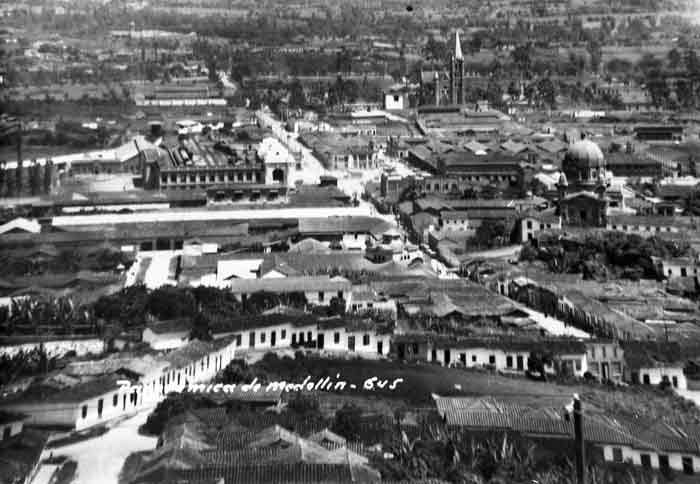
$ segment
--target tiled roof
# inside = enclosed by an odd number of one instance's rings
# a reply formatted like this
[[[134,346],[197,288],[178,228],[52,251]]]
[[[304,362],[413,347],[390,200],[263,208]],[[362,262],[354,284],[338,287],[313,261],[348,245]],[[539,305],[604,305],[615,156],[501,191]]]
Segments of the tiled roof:
[[[176,333],[186,332],[190,331],[192,327],[192,321],[188,318],[180,318],[176,319],[156,322],[146,325],[148,329],[157,334]]]
[[[290,325],[294,327],[316,326],[319,322],[318,317],[308,314],[294,316],[282,314],[268,314],[270,315],[253,316],[241,315],[241,317],[236,319],[232,318],[210,324],[211,329],[214,334],[221,333],[238,332],[256,328],[263,328],[284,325]]]
[[[289,292],[324,292],[332,293],[340,291],[347,291],[351,290],[351,282],[345,278],[339,277],[332,278],[328,276],[303,276],[299,277],[294,277],[263,279],[252,279],[248,280],[240,279],[236,279],[228,281],[228,287],[234,294],[251,294],[259,292],[286,293]]]
[[[337,217],[317,218],[303,218],[299,219],[299,233],[303,235],[306,234],[342,234],[363,233],[375,235],[380,235],[392,226],[383,219],[363,216],[335,216]]]
[[[473,220],[490,219],[502,219],[516,216],[516,209],[513,207],[504,207],[502,208],[478,209],[471,209],[459,211],[444,211],[440,214],[443,219],[448,220],[460,220],[469,219]]]

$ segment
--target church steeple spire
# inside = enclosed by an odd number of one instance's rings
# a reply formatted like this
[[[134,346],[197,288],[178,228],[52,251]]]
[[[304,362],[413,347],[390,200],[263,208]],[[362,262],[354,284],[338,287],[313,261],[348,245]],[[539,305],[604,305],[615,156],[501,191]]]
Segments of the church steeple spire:
[[[455,46],[454,55],[455,59],[459,60],[463,60],[463,56],[462,52],[460,39],[458,30],[455,33]]]

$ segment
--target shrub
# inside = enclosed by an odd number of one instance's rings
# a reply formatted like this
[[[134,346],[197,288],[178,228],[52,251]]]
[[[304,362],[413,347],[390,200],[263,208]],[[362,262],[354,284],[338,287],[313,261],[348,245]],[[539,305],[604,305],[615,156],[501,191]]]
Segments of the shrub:
[[[355,441],[360,439],[362,422],[362,409],[352,403],[348,403],[338,410],[336,412],[334,420],[331,429],[334,432],[351,441]]]

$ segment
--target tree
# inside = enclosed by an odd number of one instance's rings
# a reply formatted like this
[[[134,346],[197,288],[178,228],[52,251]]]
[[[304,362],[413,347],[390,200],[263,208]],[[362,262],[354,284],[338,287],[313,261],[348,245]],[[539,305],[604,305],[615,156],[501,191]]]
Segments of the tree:
[[[360,440],[362,419],[362,409],[351,403],[346,403],[343,407],[336,411],[333,423],[331,427],[332,431],[351,441],[355,441]]]
[[[556,106],[556,89],[554,84],[549,77],[541,79],[537,83],[537,91],[539,100],[541,104],[547,105],[550,109],[554,109]]]
[[[50,194],[52,189],[53,181],[53,164],[52,160],[48,159],[44,165],[43,190],[44,194]]]
[[[533,351],[528,358],[527,366],[528,366],[527,372],[529,375],[536,374],[542,381],[547,381],[545,366],[553,364],[553,357],[551,354],[541,351]]]
[[[30,187],[31,195],[34,196],[38,195],[41,189],[42,182],[41,175],[41,168],[35,159],[31,166],[30,171]]]
[[[15,188],[16,192],[15,196],[22,196],[23,180],[23,173],[24,169],[23,164],[23,160],[19,158],[17,162],[16,173],[16,183]]]
[[[669,51],[667,56],[668,64],[671,69],[675,69],[679,68],[683,60],[681,55],[678,49],[674,48]]]
[[[532,44],[528,42],[528,43],[519,45],[511,52],[511,56],[515,64],[521,71],[526,72],[530,70],[532,65]]]
[[[499,220],[485,219],[476,230],[473,242],[479,247],[493,248],[491,247],[502,245],[508,232],[504,221]]]
[[[202,341],[211,341],[212,337],[210,327],[210,323],[209,318],[202,314],[203,313],[198,313],[193,320],[191,333],[190,334],[191,339],[196,339]]]

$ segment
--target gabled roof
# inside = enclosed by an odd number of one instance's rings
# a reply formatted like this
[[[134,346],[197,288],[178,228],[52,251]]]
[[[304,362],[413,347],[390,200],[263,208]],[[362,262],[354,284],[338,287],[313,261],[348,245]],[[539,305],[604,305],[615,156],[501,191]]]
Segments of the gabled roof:
[[[0,234],[2,234],[13,231],[15,232],[38,233],[41,231],[41,227],[40,223],[36,220],[31,220],[24,218],[20,217],[0,225]]]
[[[309,237],[303,239],[289,248],[289,252],[306,253],[316,253],[323,252],[325,253],[333,251],[331,249],[321,242],[313,238]]]
[[[502,144],[501,143],[501,148],[512,153],[517,154],[524,152],[528,149],[528,145],[509,140]]]
[[[334,216],[336,217],[318,218],[300,218],[298,229],[300,234],[351,234],[356,233],[371,234],[376,236],[380,235],[392,226],[392,225],[383,219],[363,216]]]
[[[543,141],[536,146],[547,152],[553,154],[559,153],[566,150],[568,146],[567,144],[557,139],[553,139],[551,140]]]
[[[313,292],[324,291],[331,293],[342,291],[349,291],[351,288],[351,282],[345,278],[339,277],[332,278],[328,276],[301,276],[297,277],[276,278],[268,279],[232,280],[228,282],[228,287],[234,294],[251,294],[259,292],[285,293],[296,292]]]
[[[175,319],[155,322],[147,325],[147,328],[151,330],[154,333],[161,335],[171,333],[178,333],[189,332],[193,326],[190,318],[179,318]]]

